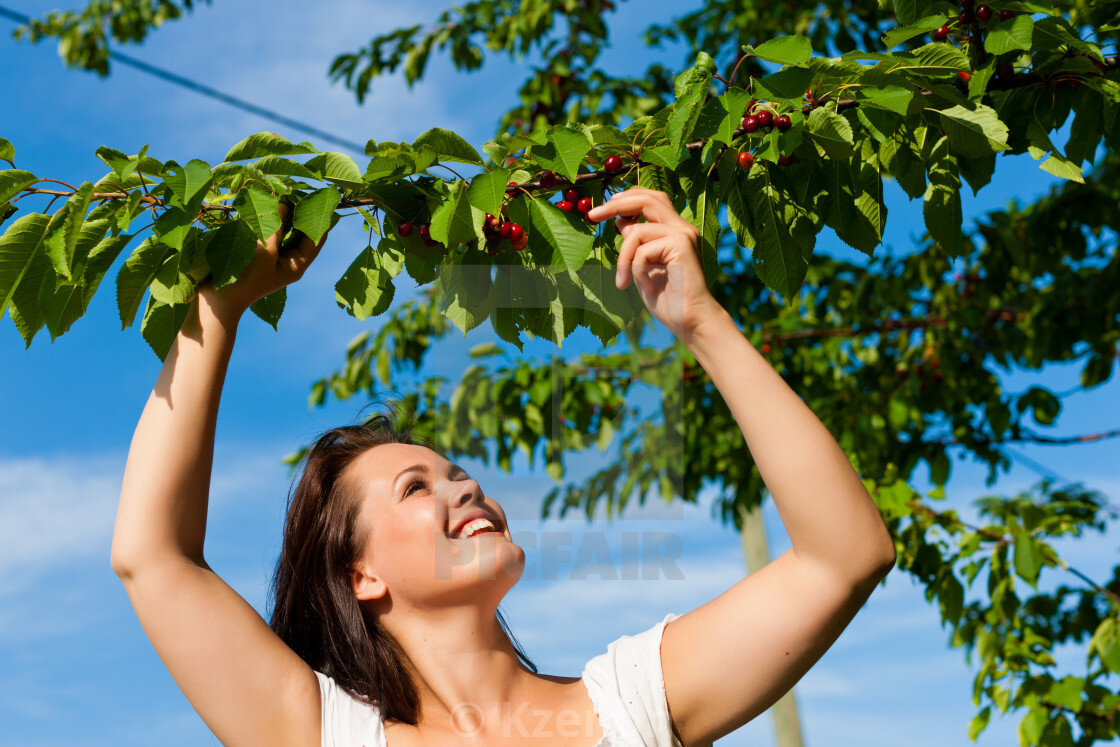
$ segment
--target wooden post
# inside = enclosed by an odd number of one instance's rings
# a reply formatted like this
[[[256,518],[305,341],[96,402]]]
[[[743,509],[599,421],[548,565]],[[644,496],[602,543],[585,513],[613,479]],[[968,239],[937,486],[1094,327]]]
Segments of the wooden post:
[[[755,573],[771,561],[761,507],[749,511],[741,509],[742,525],[741,539],[749,573]],[[799,720],[797,705],[794,691],[792,688],[776,702],[769,710],[772,715],[777,747],[804,747]]]

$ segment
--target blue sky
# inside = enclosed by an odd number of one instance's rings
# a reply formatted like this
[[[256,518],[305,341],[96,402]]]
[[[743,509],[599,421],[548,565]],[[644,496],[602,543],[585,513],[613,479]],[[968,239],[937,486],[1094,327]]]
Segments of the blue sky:
[[[183,697],[145,637],[108,559],[113,520],[131,434],[161,366],[135,328],[121,332],[112,284],[117,263],[83,319],[53,345],[44,331],[28,351],[9,320],[0,324],[4,384],[0,394],[0,585],[0,745],[205,745],[217,742]],[[222,1],[156,33],[144,47],[127,51],[147,61],[353,140],[410,140],[433,125],[456,130],[480,147],[522,79],[516,64],[489,62],[482,71],[461,76],[436,56],[423,83],[410,90],[397,78],[378,80],[364,107],[324,75],[334,53],[356,49],[376,33],[435,16],[428,3],[276,2]],[[533,567],[502,604],[515,634],[543,673],[573,675],[618,636],[646,630],[670,611],[684,613],[718,596],[746,574],[739,536],[714,518],[710,495],[695,506],[658,506],[658,499],[612,523],[535,519],[551,479],[519,462],[513,474],[466,462],[511,518],[513,531],[530,533],[557,555],[526,549]],[[279,459],[330,426],[351,422],[363,403],[355,401],[307,411],[308,384],[338,366],[346,342],[379,322],[359,323],[336,306],[332,286],[366,241],[357,220],[341,223],[306,278],[291,288],[279,334],[252,316],[241,325],[219,417],[206,550],[209,563],[267,619],[266,587],[279,547],[288,474]],[[106,170],[93,153],[102,144],[133,153],[146,143],[157,159],[220,161],[228,147],[249,133],[283,128],[121,66],[107,80],[63,68],[52,45],[17,44],[0,40],[0,68],[8,72],[0,104],[0,135],[15,143],[19,167],[69,181],[96,179]],[[829,651],[795,688],[808,745],[966,745],[974,668],[953,648],[920,586],[896,569]],[[1021,447],[1017,451],[1071,480],[1083,481],[1120,503],[1116,441],[1072,447]],[[613,46],[603,63],[622,72],[639,73],[654,57],[680,70],[680,53],[643,49],[637,34],[649,22],[695,4],[645,1],[620,4]],[[1026,156],[1003,160],[995,182],[977,198],[964,195],[968,215],[1041,194],[1054,182]],[[1098,390],[1068,397],[1055,434],[1087,433],[1115,428],[1120,410],[1115,377]],[[985,486],[983,468],[956,459],[945,503],[970,521],[975,497],[1026,489],[1038,474],[1019,464],[992,489]],[[679,539],[679,578],[618,580],[634,576],[622,533],[644,531]],[[1115,540],[1096,535],[1055,545],[1069,564],[1100,582],[1107,578],[1118,556]],[[904,252],[922,232],[921,207],[892,186],[887,244]],[[456,376],[471,345],[494,338],[487,324],[462,339],[448,338],[428,372]],[[1078,365],[1003,375],[1017,392],[1036,382],[1060,391],[1077,386]],[[571,563],[550,561],[604,543],[612,553],[605,577],[572,578]],[[772,745],[773,730],[767,713],[718,742],[722,745]],[[1014,745],[1017,719],[995,716],[979,744]],[[764,510],[773,558],[789,548],[788,536],[769,502]],[[1057,654],[1061,673],[1083,673],[1083,646]],[[561,352],[574,355],[598,344],[583,328]],[[817,250],[852,256],[827,230]],[[1047,569],[1041,587],[1081,583]],[[14,7],[33,16],[53,6],[25,1]],[[402,275],[398,303],[416,290]],[[580,457],[576,474],[602,463]]]

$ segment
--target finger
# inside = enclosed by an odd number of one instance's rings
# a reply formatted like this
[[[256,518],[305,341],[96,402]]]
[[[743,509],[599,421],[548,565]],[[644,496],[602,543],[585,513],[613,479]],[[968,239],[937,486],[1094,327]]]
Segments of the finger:
[[[634,188],[615,195],[611,199],[601,205],[594,207],[586,214],[588,219],[594,222],[600,222],[612,216],[626,216],[641,217],[648,221],[669,224],[685,222],[674,209],[666,193]]]
[[[638,219],[634,217],[622,216],[617,216],[615,220],[616,231],[620,234],[624,234],[626,229],[630,226],[638,224]]]
[[[269,236],[267,240],[263,242],[258,241],[258,245],[270,254],[274,260],[278,260],[281,249],[281,242],[288,226],[291,211],[290,206],[282,199],[277,206],[277,212],[281,225],[279,229]]]
[[[674,243],[666,237],[641,244],[635,254],[633,265],[633,277],[640,290],[646,297],[650,297],[659,285],[667,281],[669,259]]]
[[[329,229],[318,242],[314,242],[311,238],[301,233],[298,242],[284,252],[281,258],[285,268],[289,273],[297,277],[302,275],[318,255],[326,241],[329,234]]]
[[[625,289],[632,275],[631,265],[635,254],[642,243],[665,237],[666,229],[663,225],[655,224],[636,224],[627,228],[620,246],[616,274],[616,286],[620,289]]]

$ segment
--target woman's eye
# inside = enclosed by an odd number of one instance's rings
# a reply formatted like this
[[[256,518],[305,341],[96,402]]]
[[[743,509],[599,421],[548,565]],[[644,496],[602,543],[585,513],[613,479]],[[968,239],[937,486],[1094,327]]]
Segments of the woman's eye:
[[[413,492],[413,487],[417,485],[423,485],[425,481],[421,480],[415,480],[407,487],[405,494],[407,496]]]

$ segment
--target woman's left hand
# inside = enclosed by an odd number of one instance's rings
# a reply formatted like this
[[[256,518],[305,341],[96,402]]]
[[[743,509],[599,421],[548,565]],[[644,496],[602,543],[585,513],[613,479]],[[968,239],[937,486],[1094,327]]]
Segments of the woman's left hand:
[[[613,196],[606,202],[589,210],[587,216],[589,220],[600,222],[615,215],[616,225],[623,238],[619,253],[616,286],[624,290],[632,276],[638,288],[639,294],[651,314],[663,324],[679,339],[686,343],[700,324],[722,309],[709,291],[698,254],[699,231],[676,212],[668,196],[663,192],[640,188],[632,188]],[[639,217],[647,222],[638,222]]]

